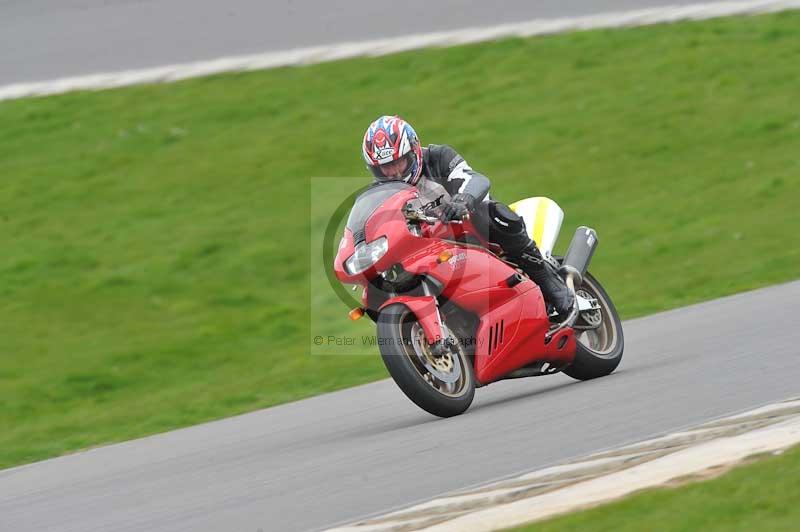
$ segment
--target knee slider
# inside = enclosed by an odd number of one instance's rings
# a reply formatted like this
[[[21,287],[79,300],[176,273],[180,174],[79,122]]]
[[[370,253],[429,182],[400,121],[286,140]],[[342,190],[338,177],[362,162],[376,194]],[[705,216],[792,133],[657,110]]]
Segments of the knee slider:
[[[511,234],[516,234],[524,230],[524,223],[521,217],[518,215],[507,206],[501,203],[493,202],[489,204],[489,212],[492,224],[497,230]]]

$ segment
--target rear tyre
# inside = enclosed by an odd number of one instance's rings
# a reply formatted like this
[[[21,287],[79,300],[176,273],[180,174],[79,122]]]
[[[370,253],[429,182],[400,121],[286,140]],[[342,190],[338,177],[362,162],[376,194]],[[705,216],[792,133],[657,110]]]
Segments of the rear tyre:
[[[377,322],[377,332],[381,357],[392,378],[409,399],[421,408],[434,415],[441,417],[451,417],[463,413],[470,405],[474,397],[475,387],[471,361],[460,342],[451,332],[448,336],[455,347],[454,352],[444,356],[435,356],[431,353],[421,327],[413,313],[403,304],[392,304],[381,310]]]
[[[585,330],[575,330],[576,341],[576,354],[573,363],[562,371],[566,374],[578,380],[588,380],[607,375],[613,372],[621,361],[624,348],[624,338],[622,326],[616,309],[611,299],[601,285],[588,271],[584,276],[582,285],[575,290],[578,294],[597,299],[600,308],[592,315],[587,316],[581,315],[576,325],[585,326],[599,322],[599,326],[593,329]]]

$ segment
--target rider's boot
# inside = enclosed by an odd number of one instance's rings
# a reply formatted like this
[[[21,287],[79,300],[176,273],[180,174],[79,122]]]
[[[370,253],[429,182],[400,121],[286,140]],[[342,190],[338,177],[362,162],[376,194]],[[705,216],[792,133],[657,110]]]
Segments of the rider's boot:
[[[546,302],[552,305],[561,319],[565,318],[571,312],[574,302],[574,297],[564,281],[549,262],[543,258],[535,243],[531,242],[514,258],[520,267],[540,288]]]

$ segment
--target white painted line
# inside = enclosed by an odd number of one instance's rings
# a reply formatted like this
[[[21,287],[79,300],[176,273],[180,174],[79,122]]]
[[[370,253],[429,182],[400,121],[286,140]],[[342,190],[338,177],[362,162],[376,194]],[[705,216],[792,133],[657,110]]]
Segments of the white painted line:
[[[580,470],[592,467],[615,464],[629,457],[626,456],[613,456],[604,458],[593,458],[578,462],[565,464],[551,467],[545,469],[522,475],[519,479],[531,480],[554,475],[563,474],[580,471]]]
[[[780,411],[800,407],[800,400],[794,399],[766,405],[756,409],[744,412],[719,420],[721,422],[727,422],[744,418],[748,418],[756,416],[764,416],[768,414],[779,414]],[[714,424],[713,420],[709,425]]]
[[[46,81],[13,84],[0,87],[0,101],[26,97],[56,94],[79,90],[98,90],[139,84],[167,82],[227,72],[260,70],[284,66],[304,65],[362,56],[377,56],[428,47],[439,47],[486,41],[507,37],[524,37],[581,30],[645,25],[683,20],[699,20],[725,16],[768,13],[800,8],[800,0],[748,0],[744,1],[710,3],[685,6],[668,6],[623,12],[553,19],[538,19],[516,23],[383,39],[230,57],[150,68],[80,76]]]

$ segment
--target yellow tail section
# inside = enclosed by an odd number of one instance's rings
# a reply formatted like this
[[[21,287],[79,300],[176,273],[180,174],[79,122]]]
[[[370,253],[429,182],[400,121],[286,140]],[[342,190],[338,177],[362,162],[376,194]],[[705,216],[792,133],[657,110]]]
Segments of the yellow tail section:
[[[555,201],[545,197],[533,197],[518,201],[508,206],[524,220],[528,234],[536,243],[543,255],[552,255],[564,217],[564,212]]]

